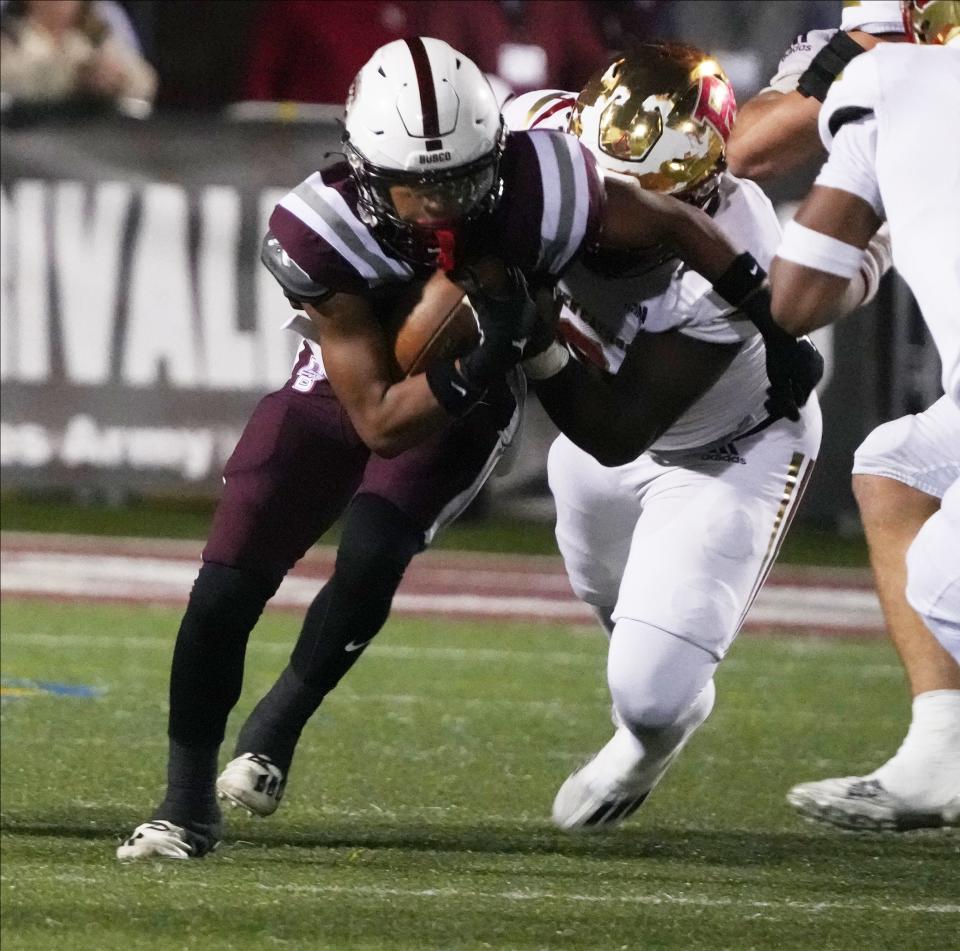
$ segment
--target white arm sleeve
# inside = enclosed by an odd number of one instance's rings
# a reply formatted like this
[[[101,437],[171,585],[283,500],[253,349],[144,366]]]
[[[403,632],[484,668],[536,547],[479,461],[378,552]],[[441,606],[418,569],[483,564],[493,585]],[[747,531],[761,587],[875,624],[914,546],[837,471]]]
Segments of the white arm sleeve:
[[[867,201],[879,217],[885,217],[876,170],[876,155],[877,125],[876,120],[871,113],[861,118],[844,124],[834,136],[831,153],[814,184],[846,191]]]

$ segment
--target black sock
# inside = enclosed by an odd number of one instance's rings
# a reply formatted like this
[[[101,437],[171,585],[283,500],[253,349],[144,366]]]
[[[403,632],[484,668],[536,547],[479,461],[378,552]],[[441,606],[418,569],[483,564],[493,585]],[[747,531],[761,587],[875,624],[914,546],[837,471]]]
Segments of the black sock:
[[[172,739],[169,745],[169,754],[167,770],[167,790],[164,800],[156,810],[152,818],[168,820],[178,825],[194,828],[201,826],[219,826],[220,810],[215,797],[215,786],[218,748],[200,748],[184,746]]]
[[[423,533],[391,503],[375,496],[363,495],[356,498],[348,511],[333,575],[309,607],[288,667],[250,715],[237,740],[237,754],[253,752],[267,755],[286,774],[302,729],[323,699],[347,673],[387,619],[395,592],[413,555],[423,547]]]

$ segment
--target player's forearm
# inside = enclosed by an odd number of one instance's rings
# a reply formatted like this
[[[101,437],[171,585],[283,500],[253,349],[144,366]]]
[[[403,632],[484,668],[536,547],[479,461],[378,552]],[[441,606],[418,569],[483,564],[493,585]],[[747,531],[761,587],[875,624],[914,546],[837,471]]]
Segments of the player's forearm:
[[[644,190],[636,179],[630,176],[607,173],[604,178],[607,196],[601,240],[601,246],[622,250],[644,252],[657,247],[669,247],[687,264],[712,281],[722,275],[737,256],[737,251],[722,231],[704,211],[677,199]]]
[[[530,381],[546,413],[560,431],[582,450],[588,453],[604,466],[623,465],[638,457],[667,428],[668,422],[644,415],[642,407],[631,405],[629,414],[622,400],[607,380],[594,374],[576,359],[571,359],[562,371],[546,379]]]
[[[347,407],[347,412],[359,436],[371,451],[382,457],[391,458],[418,444],[450,423],[450,416],[437,401],[428,384],[425,375],[420,374],[385,387],[378,395],[373,395],[365,401]]]
[[[712,282],[721,277],[740,253],[710,217],[699,209],[676,201],[669,218],[669,241],[676,249],[680,258],[688,265]]]
[[[801,336],[827,325],[851,310],[851,279],[830,274],[775,257],[770,270],[771,302],[770,309],[774,322],[793,336]]]
[[[817,115],[821,104],[816,99],[805,97],[797,92],[783,93],[768,91],[747,102],[739,112],[727,146],[727,164],[733,175],[762,181],[781,176],[824,154],[817,128]]]

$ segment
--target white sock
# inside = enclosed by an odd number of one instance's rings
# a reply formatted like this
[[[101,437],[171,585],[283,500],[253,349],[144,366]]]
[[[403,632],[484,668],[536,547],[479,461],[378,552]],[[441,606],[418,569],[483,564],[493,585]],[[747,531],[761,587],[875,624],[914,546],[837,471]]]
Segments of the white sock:
[[[890,792],[916,803],[919,808],[939,808],[960,795],[960,690],[936,690],[923,693],[914,698],[912,708],[912,720],[906,736],[897,753],[870,776],[881,781]]]

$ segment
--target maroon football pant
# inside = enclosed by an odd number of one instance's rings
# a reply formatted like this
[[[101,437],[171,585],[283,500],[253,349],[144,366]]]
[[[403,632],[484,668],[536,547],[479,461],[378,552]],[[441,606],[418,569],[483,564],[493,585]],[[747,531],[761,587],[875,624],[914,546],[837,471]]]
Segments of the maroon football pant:
[[[373,494],[393,504],[425,533],[433,527],[440,516],[463,509],[480,487],[478,479],[497,444],[498,430],[509,418],[513,399],[506,393],[498,405],[483,404],[421,444],[389,460],[372,454],[360,439],[328,381],[316,380],[308,393],[292,388],[296,373],[285,387],[265,397],[256,407],[224,471],[224,488],[202,559],[276,578],[289,570],[336,521],[355,494]]]

